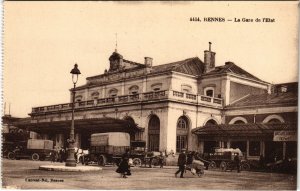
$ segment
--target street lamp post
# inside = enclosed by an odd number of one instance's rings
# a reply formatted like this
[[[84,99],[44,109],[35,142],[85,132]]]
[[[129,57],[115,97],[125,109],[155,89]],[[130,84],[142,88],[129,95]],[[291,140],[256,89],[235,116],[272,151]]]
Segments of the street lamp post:
[[[75,94],[76,82],[77,84],[79,74],[81,74],[78,68],[78,66],[79,65],[75,64],[73,69],[72,69],[70,73],[72,74],[72,79],[74,87],[72,91],[72,118],[70,134],[68,141],[68,158],[67,158],[65,166],[74,167],[76,167],[76,163],[74,154],[75,152],[74,145],[75,141],[74,136],[74,117],[75,99]]]

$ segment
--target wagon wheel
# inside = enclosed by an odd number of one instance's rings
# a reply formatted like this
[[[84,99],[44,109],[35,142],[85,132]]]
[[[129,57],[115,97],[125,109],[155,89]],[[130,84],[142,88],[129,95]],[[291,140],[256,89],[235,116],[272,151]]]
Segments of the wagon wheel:
[[[202,177],[204,174],[204,169],[202,168],[200,169],[199,169],[197,173],[198,177]]]
[[[133,165],[137,167],[139,167],[143,164],[142,163],[141,159],[137,158],[134,158],[133,161]]]
[[[154,157],[151,162],[151,165],[154,166],[158,166],[159,164],[159,162],[157,158],[155,157]]]
[[[41,155],[40,157],[40,161],[44,161],[46,158],[46,156],[45,155]]]
[[[8,159],[13,160],[15,160],[16,157],[14,152],[9,152],[7,156],[8,156]]]
[[[226,171],[227,167],[227,166],[226,162],[222,161],[220,164],[220,167],[221,171]]]
[[[32,158],[33,161],[36,161],[40,159],[40,158],[39,154],[35,153],[33,153],[31,158]]]
[[[213,160],[211,163],[210,161],[209,168],[211,169],[215,169],[217,167],[215,162]]]
[[[241,165],[241,169],[246,171],[250,170],[250,165],[247,163],[242,163]]]
[[[106,157],[104,155],[100,155],[98,159],[98,165],[101,166],[105,166],[106,162]]]

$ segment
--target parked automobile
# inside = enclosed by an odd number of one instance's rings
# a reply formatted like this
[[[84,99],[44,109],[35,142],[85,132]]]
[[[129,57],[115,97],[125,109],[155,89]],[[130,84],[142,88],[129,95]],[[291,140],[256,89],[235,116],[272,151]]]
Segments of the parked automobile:
[[[27,142],[23,142],[17,145],[12,151],[8,152],[8,153],[7,157],[12,160],[17,159],[25,158],[29,158],[35,161],[40,160],[44,160],[49,156],[51,151],[53,151],[53,141],[49,140],[31,139],[30,138]]]

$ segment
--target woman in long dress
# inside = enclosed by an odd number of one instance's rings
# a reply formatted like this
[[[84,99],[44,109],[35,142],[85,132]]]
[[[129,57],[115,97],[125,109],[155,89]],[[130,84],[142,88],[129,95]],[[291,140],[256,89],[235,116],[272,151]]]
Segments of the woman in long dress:
[[[121,174],[121,177],[126,178],[128,177],[125,175],[131,175],[129,161],[129,150],[127,150],[126,153],[125,152],[122,156],[122,159],[120,163],[118,168],[117,168],[116,172]]]

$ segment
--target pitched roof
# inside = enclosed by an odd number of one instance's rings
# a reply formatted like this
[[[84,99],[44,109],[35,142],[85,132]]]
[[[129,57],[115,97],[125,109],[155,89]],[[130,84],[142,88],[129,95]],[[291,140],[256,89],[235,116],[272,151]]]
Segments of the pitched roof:
[[[190,58],[183,60],[179,61],[165,64],[152,67],[151,73],[159,73],[169,71],[174,71],[187,74],[194,75],[199,75],[203,74],[204,70],[204,63],[197,57],[192,57],[194,58]]]
[[[233,73],[238,75],[241,76],[256,80],[261,81],[260,79],[249,73],[232,62],[226,62],[225,65],[221,66],[219,66],[215,67],[215,69],[203,75],[204,76],[213,75],[229,73]]]
[[[270,94],[266,93],[264,94],[250,95],[226,107],[226,108],[239,107],[249,107],[265,105],[265,106],[272,105],[281,105],[279,104],[286,105],[297,105],[298,100],[298,96],[297,93],[293,92],[288,92],[286,93],[278,93]]]

